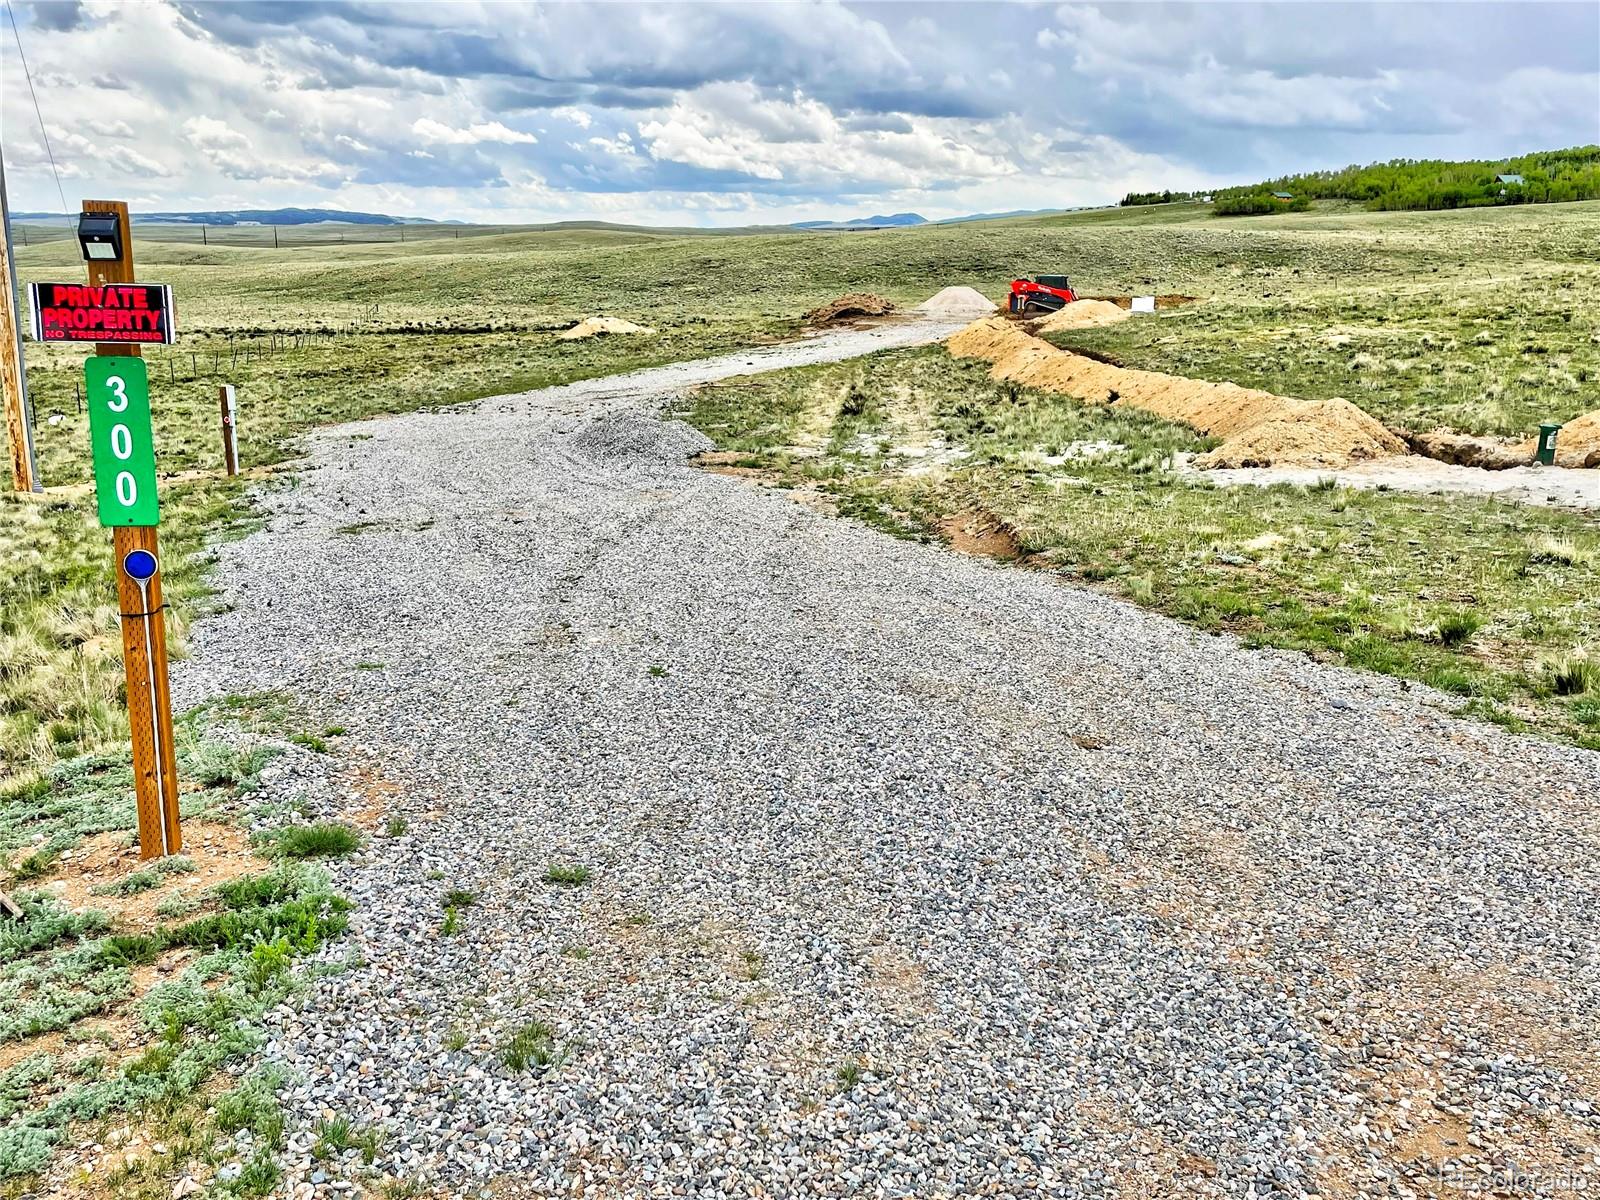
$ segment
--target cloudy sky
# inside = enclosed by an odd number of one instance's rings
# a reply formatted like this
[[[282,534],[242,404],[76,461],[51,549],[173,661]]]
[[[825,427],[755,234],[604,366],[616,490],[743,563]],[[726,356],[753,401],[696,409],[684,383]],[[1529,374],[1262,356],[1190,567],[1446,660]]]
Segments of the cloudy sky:
[[[10,0],[71,209],[84,196],[127,197],[137,210],[315,206],[489,222],[592,218],[665,224],[748,224],[912,210],[931,216],[1109,202],[1128,190],[1252,181],[1288,171],[1395,157],[1483,157],[1600,141],[1600,3],[1183,4],[769,3],[630,4],[237,2]],[[1,135],[14,210],[59,210],[60,203],[9,23],[4,35]]]

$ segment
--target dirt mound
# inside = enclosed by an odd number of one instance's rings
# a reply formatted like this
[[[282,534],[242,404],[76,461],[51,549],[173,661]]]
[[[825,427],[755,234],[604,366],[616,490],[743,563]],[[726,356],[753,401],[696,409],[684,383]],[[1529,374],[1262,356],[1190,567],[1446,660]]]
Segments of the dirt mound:
[[[1069,329],[1112,324],[1126,319],[1131,315],[1129,311],[1110,301],[1091,299],[1083,299],[1072,302],[1038,322],[1036,329],[1041,332],[1052,332]]]
[[[991,317],[976,321],[953,334],[945,343],[953,356],[981,358],[997,363],[1005,356],[1036,345],[1048,346],[1003,318]]]
[[[953,548],[964,553],[1012,561],[1022,557],[1022,550],[1011,527],[999,518],[983,510],[973,509],[954,514],[941,520],[937,526]]]
[[[1085,402],[1134,406],[1226,441],[1196,462],[1203,467],[1249,465],[1344,466],[1359,460],[1406,453],[1406,445],[1368,414],[1344,400],[1302,401],[1228,383],[1215,383],[1114,366],[1055,348],[1000,317],[977,321],[952,336],[946,343],[952,355],[990,360],[992,377],[1073,396]]]
[[[1556,465],[1564,467],[1600,467],[1600,410],[1593,410],[1565,423],[1557,434],[1556,451]],[[1537,438],[1522,443],[1518,448],[1530,459],[1537,450]]]
[[[603,334],[651,334],[655,332],[654,328],[638,325],[623,319],[603,316],[590,316],[582,320],[572,327],[557,334],[557,338],[565,340],[583,339]]]
[[[944,288],[917,306],[917,311],[933,315],[958,317],[967,316],[977,317],[993,314],[998,306],[974,288],[962,286],[952,286]]]
[[[1277,412],[1227,438],[1221,446],[1194,461],[1201,469],[1285,465],[1339,468],[1360,461],[1406,453],[1404,444],[1371,416],[1346,400],[1299,401],[1273,397],[1281,406]]]
[[[837,298],[805,314],[805,320],[812,325],[820,325],[863,317],[884,315],[894,311],[895,305],[884,297],[870,293],[852,293]]]

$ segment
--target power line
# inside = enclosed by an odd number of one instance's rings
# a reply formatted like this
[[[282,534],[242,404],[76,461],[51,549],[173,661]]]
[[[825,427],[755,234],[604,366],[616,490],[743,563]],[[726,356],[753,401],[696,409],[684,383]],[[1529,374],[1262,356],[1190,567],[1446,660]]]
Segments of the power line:
[[[61,181],[59,172],[47,132],[27,61],[24,53],[14,12],[10,0],[4,0],[5,7],[13,32],[16,45],[36,114],[45,148],[51,165],[61,204],[61,210],[64,217],[71,218]]]

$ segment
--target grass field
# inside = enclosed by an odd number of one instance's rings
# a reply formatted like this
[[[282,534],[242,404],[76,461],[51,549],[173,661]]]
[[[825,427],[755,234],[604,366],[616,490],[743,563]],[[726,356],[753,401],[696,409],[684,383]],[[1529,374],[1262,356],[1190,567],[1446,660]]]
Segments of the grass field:
[[[802,312],[845,291],[874,290],[907,304],[954,283],[999,295],[1012,275],[1067,270],[1086,294],[1185,293],[1197,303],[1059,340],[1139,365],[1308,396],[1345,395],[1394,424],[1516,434],[1600,405],[1600,203],[1440,214],[1370,214],[1346,209],[1220,222],[1192,205],[858,234],[689,234],[585,227],[352,244],[210,246],[140,235],[140,276],[175,286],[182,342],[148,355],[163,486],[163,558],[175,652],[209,602],[208,543],[253,527],[245,488],[293,455],[293,436],[317,426],[684,359],[794,334]],[[0,937],[0,1197],[18,1195],[61,1142],[105,1141],[132,1116],[152,1140],[101,1180],[101,1194],[156,1199],[191,1165],[234,1157],[248,1130],[249,1160],[223,1193],[270,1195],[284,1126],[269,1077],[206,1085],[218,1067],[255,1047],[254,1019],[291,987],[290,960],[342,930],[345,904],[315,867],[257,859],[352,842],[349,831],[250,841],[299,815],[261,810],[251,793],[262,755],[213,736],[219,717],[276,740],[282,753],[320,753],[331,731],[298,729],[287,698],[242,696],[180,719],[187,816],[237,853],[204,856],[238,870],[216,882],[176,869],[115,872],[133,827],[109,534],[95,525],[79,385],[83,351],[29,345],[27,362],[47,496],[0,498],[0,551],[10,571],[0,607],[0,877],[28,914]],[[831,491],[841,511],[907,537],[936,538],[965,521],[1001,534],[990,545],[1200,626],[1433,684],[1487,718],[1600,747],[1600,532],[1590,517],[1474,501],[1309,488],[1216,490],[1172,471],[1173,456],[1207,444],[1186,428],[1000,384],[933,347],[700,390],[685,415],[752,466]],[[220,479],[216,388],[238,387],[245,480]],[[82,278],[74,247],[60,240],[21,251],[22,281]],[[596,311],[655,326],[655,335],[563,342],[555,332]],[[70,907],[46,889],[77,878],[93,900]],[[350,1146],[363,1134],[332,1118],[324,1139]],[[176,981],[149,987],[157,963]]]
[[[873,290],[909,304],[948,284],[966,284],[998,296],[1012,275],[1064,269],[1086,294],[1181,293],[1200,299],[1157,318],[1057,337],[1126,362],[1309,396],[1345,395],[1396,424],[1524,434],[1547,415],[1561,419],[1600,404],[1600,202],[1444,213],[1369,213],[1346,209],[1233,220],[1210,218],[1202,206],[1176,205],[864,233],[701,235],[592,227],[276,250],[140,241],[140,277],[175,286],[181,344],[149,355],[160,467],[172,477],[164,494],[169,594],[179,628],[206,591],[199,557],[206,533],[242,516],[240,487],[202,477],[219,465],[216,386],[238,387],[242,460],[248,469],[283,460],[291,436],[313,426],[683,359],[792,334],[803,311],[848,290]],[[46,501],[7,501],[0,509],[0,545],[19,566],[0,605],[0,775],[13,773],[122,740],[116,634],[104,535],[92,525],[85,422],[77,401],[82,351],[29,345],[28,360],[43,478],[56,492]],[[592,312],[614,313],[657,328],[655,336],[560,342],[554,332]],[[82,278],[75,247],[61,240],[19,252],[22,281]]]
[[[1222,379],[1312,400],[1342,395],[1392,425],[1423,431],[1442,426],[1474,434],[1529,435],[1543,419],[1565,420],[1600,405],[1600,252],[1600,204],[1545,206],[1537,214],[1476,211],[1261,218],[1260,223],[1294,224],[1293,235],[1245,229],[1226,250],[1175,227],[1172,251],[1201,261],[1209,254],[1226,274],[1226,303],[1209,302],[1171,311],[1158,320],[1052,335],[1056,344],[1108,354],[1119,362],[1200,378]],[[1202,283],[1193,294],[1216,296]]]
[[[1459,497],[1403,495],[1332,487],[1217,488],[1171,469],[1175,455],[1211,445],[1189,429],[1128,409],[1109,409],[989,380],[985,364],[931,348],[739,380],[700,389],[682,415],[735,455],[734,463],[793,485],[821,486],[844,512],[905,536],[931,541],[975,528],[984,551],[1083,580],[1205,629],[1238,634],[1247,645],[1277,647],[1420,681],[1464,700],[1468,711],[1514,728],[1533,728],[1600,749],[1600,528],[1589,516]]]
[[[219,1069],[258,1049],[263,1040],[258,1019],[296,987],[294,960],[343,934],[350,903],[331,889],[326,871],[306,860],[351,850],[355,832],[342,826],[303,824],[296,809],[258,795],[259,776],[269,759],[307,738],[286,698],[235,696],[184,717],[176,729],[186,854],[141,864],[134,858],[132,772],[121,747],[56,763],[45,771],[0,785],[0,854],[10,866],[4,882],[24,914],[0,925],[0,1197],[46,1194],[41,1175],[64,1144],[77,1148],[80,1173],[52,1180],[82,1197],[165,1200],[184,1173],[243,1159],[234,1178],[218,1175],[208,1195],[265,1196],[279,1181],[274,1159],[284,1132],[272,1078],[256,1075],[230,1086],[211,1082]],[[235,1135],[247,1127],[254,1138],[242,1152]]]

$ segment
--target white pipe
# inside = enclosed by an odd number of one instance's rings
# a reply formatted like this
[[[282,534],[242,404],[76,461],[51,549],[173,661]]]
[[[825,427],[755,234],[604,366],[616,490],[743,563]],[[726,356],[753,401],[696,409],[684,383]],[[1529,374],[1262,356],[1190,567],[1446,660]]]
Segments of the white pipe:
[[[150,714],[157,792],[158,811],[161,833],[161,853],[163,858],[170,854],[168,842],[167,819],[161,732],[153,656],[153,638],[147,580],[136,580],[140,591],[145,635],[146,665],[150,694]]]

